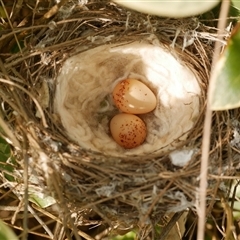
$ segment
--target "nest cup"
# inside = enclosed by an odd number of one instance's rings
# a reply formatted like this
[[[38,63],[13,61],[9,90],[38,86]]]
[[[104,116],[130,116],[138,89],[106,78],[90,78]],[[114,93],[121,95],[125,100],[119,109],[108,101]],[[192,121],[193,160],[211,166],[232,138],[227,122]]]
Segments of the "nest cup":
[[[19,52],[12,54],[1,54],[3,59],[0,65],[2,109],[5,122],[3,135],[14,147],[13,152],[18,162],[14,175],[15,181],[6,185],[11,188],[15,187],[15,195],[24,197],[22,190],[23,185],[24,165],[28,163],[29,169],[27,175],[30,180],[34,176],[35,181],[28,181],[29,188],[55,197],[57,208],[47,210],[57,214],[63,225],[69,227],[75,236],[79,235],[88,239],[101,239],[111,231],[123,233],[140,226],[139,233],[143,239],[154,229],[150,227],[158,223],[167,214],[191,209],[196,212],[197,191],[199,180],[203,124],[206,101],[206,95],[216,30],[203,24],[197,18],[179,19],[167,19],[150,16],[125,9],[113,3],[91,2],[82,5],[71,3],[62,6],[50,19],[44,17],[37,20],[43,25],[34,25],[25,29],[27,33]],[[100,46],[121,46],[143,42],[156,46],[160,46],[174,56],[180,64],[187,67],[197,79],[200,88],[199,105],[199,113],[184,139],[164,151],[146,152],[137,151],[130,155],[125,149],[120,149],[113,153],[85,146],[69,135],[56,107],[56,92],[58,80],[66,60]],[[231,112],[219,112],[214,114],[211,139],[210,176],[208,180],[208,196],[215,194],[219,186],[216,175],[224,173],[228,175],[234,174],[235,152],[229,145],[231,132],[234,127],[229,120],[238,118],[238,109]],[[190,153],[186,164],[175,164],[173,161],[175,153]],[[3,35],[0,40],[3,49],[11,36],[19,36],[19,32]],[[95,98],[96,109],[108,93],[101,99]],[[94,113],[91,120],[91,113],[84,122],[96,121]],[[4,183],[9,181],[2,176]],[[93,92],[86,93],[92,97]]]

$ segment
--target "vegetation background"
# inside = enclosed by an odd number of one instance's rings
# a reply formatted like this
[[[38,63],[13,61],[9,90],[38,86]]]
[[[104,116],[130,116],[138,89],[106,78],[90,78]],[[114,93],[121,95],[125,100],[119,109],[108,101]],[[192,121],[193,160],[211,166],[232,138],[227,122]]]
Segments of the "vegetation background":
[[[221,61],[219,59],[216,64],[220,66],[215,71],[212,78],[213,85],[212,90],[210,93],[210,108],[213,110],[223,110],[240,107],[240,51],[240,29],[238,21],[239,17],[240,1],[231,1],[231,5],[226,19],[226,23],[232,23],[232,34],[228,40],[228,44],[222,55],[224,59],[224,63],[217,63]],[[0,16],[1,20],[0,29],[0,36],[5,33],[11,30],[14,24],[18,19],[22,19],[32,13],[36,4],[36,0],[0,0]],[[16,162],[11,150],[11,146],[4,137],[0,137],[0,171],[10,182],[13,178],[14,167]],[[240,218],[240,205],[238,200],[231,205],[231,209],[226,210],[224,204],[216,203],[212,213],[214,215],[218,215],[219,221],[225,213],[230,214],[233,218],[233,226],[238,234],[237,236],[231,234],[231,239],[240,239],[240,226],[239,222]],[[217,25],[221,9],[222,0],[220,3],[214,8],[198,16],[201,20],[210,22],[210,24]],[[226,236],[220,229],[216,229],[218,225],[210,220],[206,224],[205,240],[225,238],[218,235]],[[0,240],[13,240],[18,239],[14,232],[1,221],[0,222]],[[10,43],[1,54],[18,53],[21,46],[24,42],[23,39],[19,39],[19,43]],[[7,200],[5,197],[5,190],[0,190],[1,195],[0,198],[0,218],[6,217],[9,213],[8,208],[1,208]],[[42,203],[36,196],[31,196],[30,201],[36,203],[41,207],[45,207],[52,204],[55,200],[46,198]],[[134,230],[122,236],[114,236],[109,239],[114,240],[132,240],[137,238]],[[240,191],[238,187],[239,179],[236,178],[233,185],[233,191],[235,191],[236,198],[240,198]],[[49,5],[49,0],[38,0],[44,9]],[[191,214],[189,214],[186,224],[191,223]],[[4,124],[0,122],[1,130],[3,133]],[[57,1],[63,6],[67,1]],[[4,119],[4,113],[0,110],[0,116]],[[14,13],[10,21],[9,16]],[[42,23],[39,19],[39,25]],[[17,235],[20,232],[16,231]],[[196,3],[196,8],[198,8]]]

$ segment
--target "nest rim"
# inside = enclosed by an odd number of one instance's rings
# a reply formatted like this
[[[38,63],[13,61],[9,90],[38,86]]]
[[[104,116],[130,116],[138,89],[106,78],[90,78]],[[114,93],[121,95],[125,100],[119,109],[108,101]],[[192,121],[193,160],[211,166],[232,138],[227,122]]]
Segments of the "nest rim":
[[[66,202],[72,212],[80,212],[87,209],[93,209],[106,223],[122,230],[129,224],[135,226],[149,226],[149,220],[153,223],[159,221],[166,212],[166,203],[171,207],[179,203],[179,199],[173,197],[174,189],[184,193],[189,203],[194,200],[197,186],[201,155],[200,151],[196,153],[195,158],[182,168],[169,164],[168,156],[169,152],[139,160],[133,157],[110,157],[100,153],[89,151],[80,147],[69,139],[53,113],[53,102],[50,102],[47,110],[38,105],[38,83],[46,79],[50,90],[50,99],[54,96],[55,87],[54,82],[63,63],[66,59],[87,49],[79,49],[78,44],[86,44],[91,48],[103,42],[96,44],[91,39],[100,35],[106,37],[115,32],[115,39],[107,43],[129,41],[154,34],[165,44],[171,44],[175,37],[174,30],[184,26],[175,44],[178,56],[201,78],[200,82],[203,93],[201,100],[202,111],[186,141],[178,148],[196,146],[201,149],[201,139],[206,103],[206,94],[211,63],[209,59],[213,51],[213,46],[209,46],[208,39],[201,39],[201,33],[196,29],[189,29],[190,22],[195,23],[196,19],[163,19],[155,17],[150,18],[146,15],[124,10],[120,11],[118,6],[110,3],[102,13],[100,10],[85,10],[86,18],[81,18],[85,11],[76,12],[68,19],[52,21],[41,26],[43,36],[39,43],[34,42],[33,46],[22,49],[20,53],[9,56],[4,55],[4,62],[0,62],[0,80],[7,94],[0,93],[1,97],[11,111],[4,117],[7,121],[4,138],[9,139],[16,149],[14,155],[18,155],[19,163],[23,170],[23,160],[22,144],[26,144],[25,151],[37,161],[33,164],[43,186],[48,186],[48,192],[54,191],[58,204],[62,207]],[[229,135],[232,130],[229,126],[222,134],[220,124],[216,128],[215,139],[220,138],[227,147],[230,140],[223,135]],[[192,45],[183,48],[184,38],[187,31],[196,33],[197,37]],[[90,28],[91,37],[89,41],[87,36],[76,36],[69,40],[80,27]],[[214,121],[218,122],[222,119],[229,122],[229,112],[217,112],[214,116]],[[213,136],[212,156],[214,165],[219,162],[215,159],[221,149],[215,145]],[[30,110],[18,105],[26,106],[26,100],[29,104],[30,109],[39,110],[41,117],[39,121]],[[166,30],[170,37],[163,34],[160,19],[167,26],[174,26]],[[104,30],[95,31],[91,26],[92,22],[104,26]],[[56,34],[54,45],[46,40]],[[137,192],[143,202],[135,204]],[[137,22],[146,26],[143,30],[139,30]],[[71,29],[76,29],[69,35],[67,29],[72,24]],[[112,181],[118,190],[116,194],[112,189]],[[156,184],[158,189],[163,188],[152,196]],[[159,206],[158,202],[168,191],[167,195]],[[98,14],[99,22],[93,18],[94,14]],[[237,110],[231,113],[232,116],[238,116]],[[100,191],[105,187],[109,187],[105,193]],[[207,26],[201,24],[202,29],[206,30]],[[124,221],[127,211],[128,222]],[[194,182],[192,187],[187,180]],[[231,167],[228,174],[233,175]],[[217,41],[212,34],[212,41]],[[195,210],[195,205],[188,205]],[[120,181],[123,183],[118,185],[116,181]],[[33,27],[28,27],[24,30],[29,30]],[[216,185],[211,191],[216,191]],[[22,114],[15,114],[20,110]],[[92,3],[87,6],[91,9]],[[75,185],[81,186],[78,190]],[[78,199],[81,194],[83,199]],[[58,37],[63,34],[62,39]],[[86,190],[87,186],[91,190]],[[234,164],[230,161],[229,165]],[[108,27],[112,24],[112,28]],[[80,191],[81,187],[84,191]]]

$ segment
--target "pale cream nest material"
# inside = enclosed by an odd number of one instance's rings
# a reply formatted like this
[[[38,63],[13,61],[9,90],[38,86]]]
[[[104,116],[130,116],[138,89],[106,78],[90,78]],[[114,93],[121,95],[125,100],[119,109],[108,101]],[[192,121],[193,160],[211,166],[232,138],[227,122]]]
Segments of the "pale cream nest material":
[[[197,76],[190,70],[176,54],[174,55],[174,51],[160,44],[154,35],[149,38],[140,42],[104,45],[81,53],[70,58],[65,62],[57,79],[57,87],[55,99],[56,112],[60,115],[61,120],[68,133],[69,137],[75,141],[85,149],[99,152],[109,156],[125,156],[150,157],[174,148],[186,139],[188,133],[194,125],[200,114],[200,105],[201,91]],[[132,78],[141,80],[154,91],[157,98],[157,106],[152,113],[140,115],[147,125],[148,132],[146,140],[140,147],[134,149],[128,150],[121,147],[113,140],[109,131],[109,124],[110,120],[117,112],[112,99],[112,92],[115,85],[120,81],[128,78]]]
[[[189,207],[195,210],[200,169],[202,130],[203,124],[206,92],[208,81],[216,29],[207,27],[194,18],[177,20],[171,19],[162,19],[128,11],[112,3],[98,2],[87,4],[81,8],[75,8],[71,15],[64,15],[66,9],[61,12],[38,32],[36,27],[36,35],[31,35],[31,45],[26,45],[22,52],[5,58],[0,74],[2,84],[1,97],[4,104],[4,115],[8,127],[14,134],[12,140],[25,147],[25,151],[18,154],[19,162],[22,163],[22,156],[30,160],[29,176],[34,174],[38,181],[30,182],[28,186],[42,188],[41,191],[54,195],[62,209],[60,218],[67,218],[80,229],[87,224],[97,225],[103,222],[117,229],[128,229],[141,223],[143,227],[147,227],[152,222],[157,222],[168,211],[174,212],[183,210]],[[54,99],[58,75],[64,67],[63,63],[70,57],[80,53],[84,56],[84,51],[103,45],[139,42],[154,35],[163,47],[174,53],[175,59],[179,59],[182,65],[187,66],[196,77],[202,93],[196,102],[197,119],[192,124],[193,128],[189,131],[186,139],[178,146],[179,150],[194,150],[191,160],[182,168],[173,165],[169,157],[169,152],[165,153],[160,152],[153,158],[148,150],[145,158],[141,156],[129,159],[118,157],[117,151],[106,154],[91,146],[84,145],[76,139],[72,140],[65,131],[66,125],[54,111]],[[240,116],[237,110],[230,113],[226,112],[214,114],[211,140],[211,153],[209,171],[210,175],[208,189],[209,197],[217,191],[218,185],[216,179],[219,172],[230,176],[234,173],[235,155],[234,147],[229,145],[232,130],[238,128],[231,125],[231,120]],[[98,97],[100,93],[88,92],[83,89],[82,93],[94,99],[94,94]],[[110,85],[109,89],[100,96],[104,98],[110,91],[114,81],[107,79]],[[112,76],[115,80],[126,77],[124,72]],[[69,109],[77,107],[75,105],[69,106],[72,100],[66,105]],[[69,211],[74,214],[74,219],[69,219]],[[142,81],[146,79],[139,72],[135,72],[140,76]],[[95,102],[94,108],[99,108],[99,101]],[[98,216],[90,214],[92,208]],[[150,83],[153,88],[158,82]],[[97,116],[92,116],[93,124]],[[88,117],[90,123],[91,119],[91,113]],[[94,217],[100,221],[95,222]],[[160,92],[155,90],[160,97]],[[33,28],[29,28],[31,34]],[[60,107],[64,104],[60,101]],[[16,181],[18,187],[20,181]],[[196,92],[197,96],[200,90]]]

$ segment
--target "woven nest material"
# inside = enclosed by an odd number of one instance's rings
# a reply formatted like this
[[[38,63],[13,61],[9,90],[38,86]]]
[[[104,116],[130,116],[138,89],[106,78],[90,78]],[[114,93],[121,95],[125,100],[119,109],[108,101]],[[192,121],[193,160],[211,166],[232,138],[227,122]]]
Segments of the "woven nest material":
[[[145,238],[152,229],[166,213],[183,211],[190,208],[197,213],[197,204],[200,168],[203,125],[207,90],[214,42],[217,41],[215,28],[206,26],[196,18],[180,19],[181,20],[153,17],[127,10],[114,4],[99,1],[82,4],[71,2],[63,6],[48,19],[47,15],[36,20],[38,24],[16,28],[11,32],[3,34],[0,39],[0,47],[5,49],[8,42],[14,45],[16,39],[20,39],[18,43],[21,50],[13,54],[1,53],[0,72],[2,111],[2,119],[3,136],[13,145],[13,152],[18,164],[13,174],[15,180],[10,182],[5,176],[1,175],[2,181],[20,200],[24,199],[24,189],[28,177],[28,189],[35,193],[41,192],[56,199],[58,207],[49,209],[48,213],[55,215],[60,222],[74,233],[76,238],[79,235],[86,239],[99,239],[104,237],[96,234],[111,229],[119,233],[141,226],[139,233],[141,239]],[[176,149],[158,154],[153,157],[140,154],[131,159],[93,151],[80,146],[68,136],[54,108],[56,83],[63,64],[68,58],[85,51],[103,45],[129,43],[144,39],[155,39],[176,55],[180,62],[188,67],[197,77],[201,91],[199,116],[187,137]],[[225,185],[220,185],[219,176],[230,176],[234,175],[239,145],[236,139],[239,113],[237,110],[214,113],[212,126],[208,189],[209,204],[213,204],[214,198],[219,189],[226,190]],[[191,160],[181,166],[173,165],[174,153],[194,150],[190,156]],[[88,231],[94,227],[99,231]],[[55,239],[59,239],[57,235],[51,235]]]

